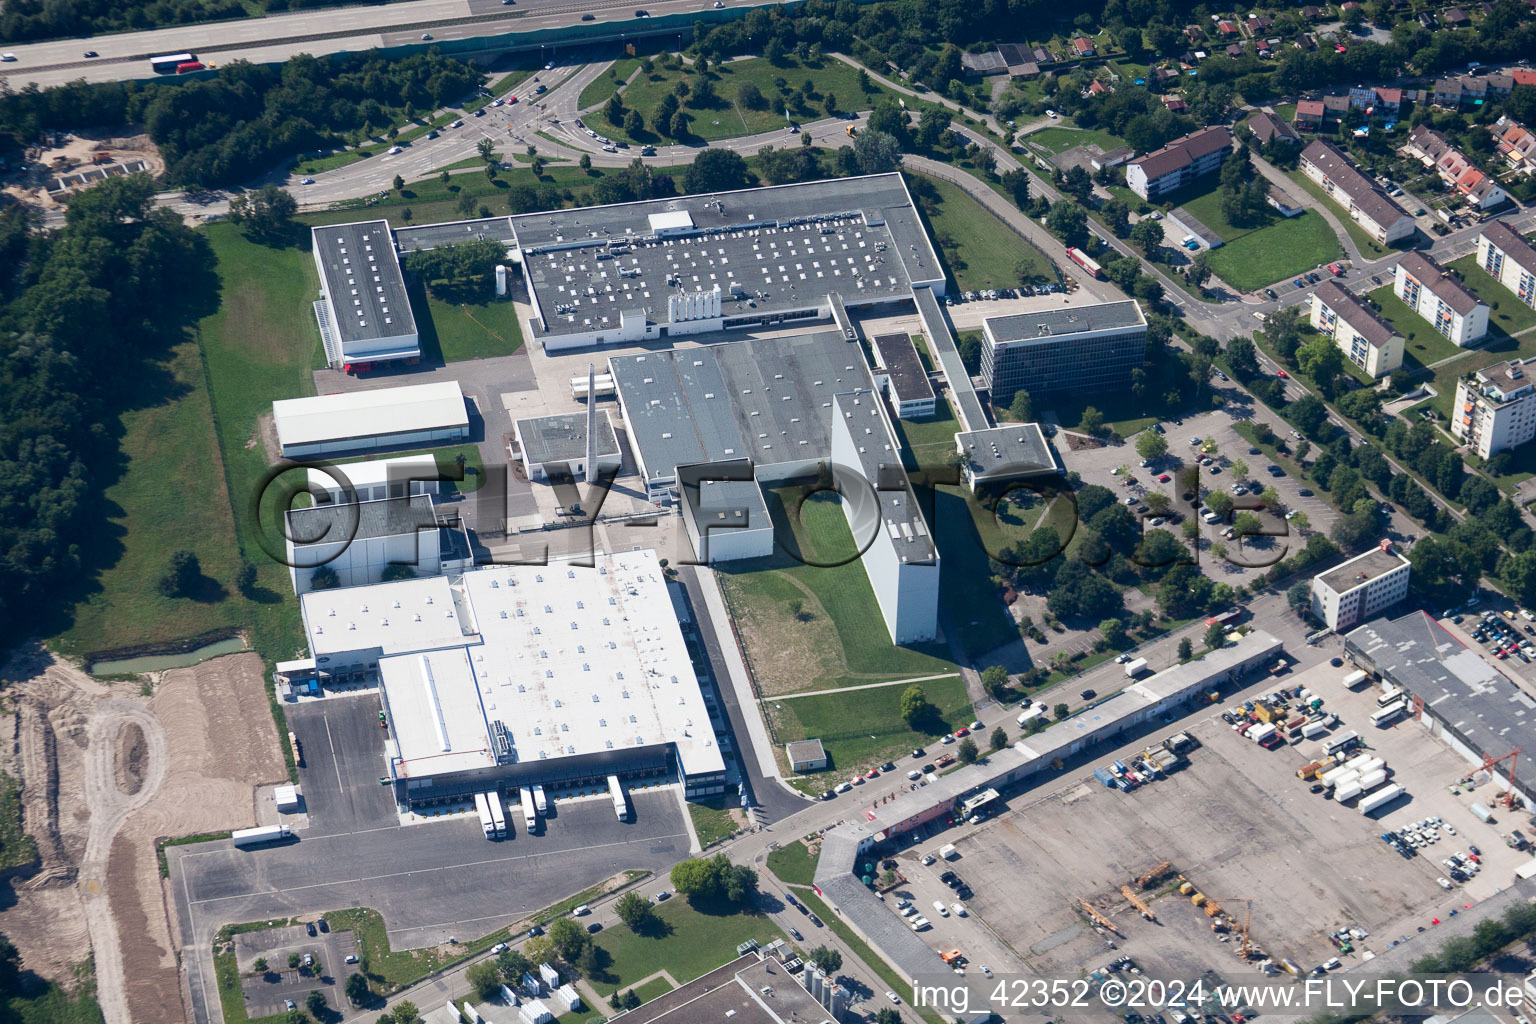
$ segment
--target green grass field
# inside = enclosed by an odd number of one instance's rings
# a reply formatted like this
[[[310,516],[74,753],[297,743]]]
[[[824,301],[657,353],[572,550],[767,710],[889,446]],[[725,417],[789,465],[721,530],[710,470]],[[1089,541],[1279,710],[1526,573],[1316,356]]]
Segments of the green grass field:
[[[767,857],[767,866],[772,873],[786,884],[797,884],[808,885],[812,883],[818,857],[812,855],[804,842],[797,840],[770,852]]]
[[[926,216],[931,236],[937,244],[954,285],[963,291],[1016,285],[1028,282],[1047,283],[1059,280],[1055,267],[1045,255],[1028,243],[1014,230],[958,187],[946,181],[921,175],[914,175],[933,186],[940,200]]]
[[[613,61],[608,70],[586,86],[579,96],[578,109],[586,110],[606,102],[631,76],[639,67],[641,62],[639,57],[624,57]]]
[[[1349,216],[1347,211],[1333,200],[1301,170],[1297,169],[1286,172],[1287,176],[1309,195],[1319,202],[1327,205],[1334,214],[1336,219],[1343,224],[1364,257],[1372,259],[1386,255],[1391,251],[1375,242],[1373,238]]]
[[[1480,267],[1474,253],[1446,265],[1457,272],[1463,284],[1491,308],[1490,327],[1496,326],[1507,334],[1513,335],[1536,326],[1536,311],[1522,303],[1514,293],[1507,289]]]
[[[1441,360],[1455,357],[1464,351],[1434,329],[1431,323],[1421,317],[1394,294],[1392,285],[1387,284],[1365,294],[1378,306],[1380,315],[1390,323],[1405,340],[1404,350],[1405,358],[1410,356],[1423,366],[1428,367]]]
[[[717,99],[702,109],[684,102],[682,108],[690,118],[690,131],[695,137],[710,141],[786,128],[785,106],[796,121],[811,121],[827,116],[827,99],[834,98],[836,111],[869,109],[882,90],[867,95],[858,88],[858,71],[839,60],[827,57],[818,65],[806,65],[789,56],[778,66],[758,57],[731,61],[711,67],[705,74],[710,78]],[[647,130],[632,136],[607,119],[605,112],[597,112],[586,119],[594,130],[612,138],[650,144],[659,140],[652,130],[652,117],[665,95],[674,91],[679,81],[686,81],[691,90],[701,78],[691,66],[685,69],[655,67],[650,75],[643,74],[618,91],[626,108],[642,113]],[[757,87],[765,102],[757,110],[738,103],[738,89],[748,81]],[[781,94],[776,81],[783,80],[787,93]],[[585,89],[581,98],[584,105],[588,94]],[[809,81],[811,87],[808,92],[802,87]]]
[[[104,1017],[95,997],[95,981],[91,963],[76,966],[76,984],[72,995],[68,993],[58,984],[50,983],[34,994],[0,999],[0,1019],[10,1024],[103,1024]]]
[[[1026,136],[1028,143],[1054,156],[1081,145],[1095,144],[1108,151],[1124,146],[1124,141],[1111,133],[1100,130],[1090,130],[1060,127],[1052,127],[1038,130]]]
[[[945,629],[971,659],[979,660],[990,651],[1019,639],[1018,629],[1002,602],[1001,596],[990,584],[989,551],[996,552],[1011,541],[1000,544],[995,534],[984,543],[978,520],[991,519],[966,487],[942,486],[934,491],[933,520],[930,524],[937,542],[941,560],[940,590],[941,612]]]
[[[436,358],[449,362],[513,354],[523,345],[523,339],[514,304],[510,299],[498,299],[491,293],[472,303],[452,303],[439,298],[421,287],[419,280],[413,278],[408,292],[420,334],[423,356],[430,361]]]
[[[729,804],[722,799],[703,802],[689,801],[687,805],[694,829],[701,846],[706,848],[714,843],[730,837],[740,827]]]
[[[602,973],[587,980],[605,997],[613,991],[629,987],[660,971],[666,971],[682,985],[734,958],[737,945],[752,938],[764,945],[784,936],[767,917],[753,914],[701,912],[683,898],[674,898],[656,907],[656,914],[665,927],[665,934],[636,934],[620,924],[606,929],[595,939],[595,944],[612,958]]]
[[[804,738],[821,738],[831,765],[826,784],[817,788],[829,788],[835,782],[873,767],[931,739],[942,731],[951,731],[972,721],[974,714],[962,678],[953,676],[921,682],[928,700],[939,709],[941,723],[932,734],[914,732],[900,715],[900,698],[907,686],[900,685],[767,701],[781,743]]]
[[[1315,212],[1307,211],[1293,218],[1285,218],[1276,213],[1264,224],[1250,228],[1238,228],[1221,215],[1219,190],[1213,189],[1203,195],[1181,204],[1225,241],[1223,246],[1209,253],[1208,261],[1214,273],[1240,291],[1253,291],[1278,281],[1289,279],[1343,256],[1343,250],[1330,226]],[[1175,245],[1179,239],[1169,239]]]

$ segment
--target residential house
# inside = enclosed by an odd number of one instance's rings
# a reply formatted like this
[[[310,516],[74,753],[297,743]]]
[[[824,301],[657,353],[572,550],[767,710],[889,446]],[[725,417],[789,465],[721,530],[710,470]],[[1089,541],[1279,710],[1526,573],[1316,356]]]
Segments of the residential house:
[[[1357,86],[1350,89],[1348,95],[1348,102],[1350,109],[1361,110],[1369,110],[1374,108],[1377,98],[1375,89],[1371,87],[1363,87]]]
[[[1039,65],[1043,65],[1056,62],[1056,57],[1042,46],[1035,46],[1032,51],[1032,58],[1035,63]]]
[[[1234,37],[1240,35],[1240,30],[1236,24],[1230,20],[1222,19],[1217,22],[1217,30],[1220,35],[1224,37]]]
[[[1367,177],[1359,171],[1345,155],[1328,143],[1314,140],[1303,150],[1300,160],[1301,170],[1314,181],[1380,244],[1386,245],[1411,237],[1415,231],[1413,219]]]
[[[1536,171],[1536,135],[1517,122],[1512,120],[1506,115],[1490,126],[1498,150],[1510,167],[1525,174],[1530,174]]]
[[[1310,323],[1319,332],[1331,338],[1349,360],[1372,377],[1380,378],[1389,374],[1401,366],[1404,339],[1383,319],[1356,296],[1332,280],[1327,280],[1314,291],[1311,298]]]
[[[1451,144],[1444,135],[1424,125],[1418,125],[1398,152],[1416,158],[1427,167],[1432,166],[1443,181],[1460,193],[1470,206],[1484,210],[1493,208],[1505,201],[1507,195],[1497,182],[1477,168],[1469,157]]]
[[[1246,52],[1242,44],[1233,42],[1225,47],[1225,52],[1229,57],[1236,58],[1241,58]]]
[[[1521,235],[1503,221],[1494,221],[1484,226],[1478,237],[1478,265],[1529,307],[1536,308],[1536,249]]]
[[[1457,110],[1461,108],[1463,87],[1461,78],[1447,78],[1436,81],[1433,90],[1433,104],[1446,109]]]
[[[1162,101],[1167,109],[1177,114],[1181,114],[1187,112],[1188,106],[1186,102],[1181,96],[1166,94],[1162,96]]]
[[[1454,148],[1445,136],[1427,125],[1422,124],[1415,127],[1409,135],[1403,146],[1399,148],[1399,153],[1416,158],[1427,167],[1434,167],[1440,157]]]
[[[1095,55],[1095,49],[1091,41],[1084,37],[1079,36],[1073,39],[1073,47],[1078,57],[1091,57]]]
[[[1094,79],[1087,88],[1083,91],[1085,96],[1096,96],[1106,94],[1112,92],[1113,88],[1107,85],[1102,81],[1098,79]]]
[[[1349,108],[1349,101],[1347,96],[1337,95],[1324,95],[1322,99],[1326,119],[1337,120],[1343,119],[1347,115]]]
[[[1486,90],[1486,99],[1490,102],[1508,97],[1517,83],[1513,75],[1502,73],[1490,73],[1483,78]]]
[[[1325,114],[1324,103],[1320,100],[1299,100],[1297,104],[1294,119],[1295,128],[1308,131],[1317,131],[1323,126]]]
[[[1515,85],[1525,85],[1536,86],[1536,70],[1521,68],[1510,70],[1509,75]]]
[[[1441,19],[1446,26],[1454,28],[1460,28],[1470,25],[1470,19],[1465,12],[1458,7],[1451,7],[1442,12]]]
[[[1374,90],[1376,95],[1375,112],[1380,115],[1396,117],[1400,112],[1403,98],[1403,90],[1399,88],[1378,88]]]
[[[1127,164],[1127,185],[1144,200],[1158,198],[1200,177],[1218,170],[1226,156],[1231,152],[1232,135],[1228,127],[1217,125],[1185,136],[1156,151]]]
[[[1454,187],[1463,197],[1469,207],[1482,211],[1487,211],[1498,207],[1508,200],[1507,194],[1495,179],[1476,168],[1469,168],[1455,180]]]
[[[1206,35],[1202,27],[1196,24],[1190,24],[1185,27],[1184,33],[1191,43],[1197,44],[1204,40]]]
[[[1293,45],[1304,52],[1314,52],[1318,50],[1320,44],[1317,35],[1311,32],[1307,32],[1301,34]]]
[[[1250,14],[1246,20],[1241,23],[1241,29],[1247,37],[1257,39],[1264,37],[1271,29],[1274,23],[1274,19],[1263,14]]]
[[[1438,332],[1460,348],[1482,341],[1488,330],[1489,306],[1483,303],[1444,267],[1416,251],[1404,256],[1395,267],[1393,287],[1394,294],[1426,321]]]
[[[1247,120],[1247,125],[1262,146],[1274,141],[1292,144],[1299,143],[1300,137],[1293,127],[1271,113],[1264,111],[1258,111]]]
[[[1323,19],[1325,13],[1323,9],[1314,5],[1306,5],[1301,8],[1301,15],[1308,21],[1315,22]]]

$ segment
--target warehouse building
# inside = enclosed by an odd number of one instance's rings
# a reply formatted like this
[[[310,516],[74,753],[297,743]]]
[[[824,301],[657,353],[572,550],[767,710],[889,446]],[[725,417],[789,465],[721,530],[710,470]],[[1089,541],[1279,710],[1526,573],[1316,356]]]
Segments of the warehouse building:
[[[419,493],[411,496],[352,501],[345,499],[288,511],[285,544],[290,580],[296,594],[302,595],[313,589],[315,573],[328,569],[335,574],[340,587],[357,587],[381,582],[395,575],[432,575],[465,571],[474,561],[463,522],[439,520],[431,494]]]
[[[593,412],[594,438],[589,446],[588,413],[561,414],[518,420],[513,424],[517,455],[529,480],[545,482],[553,477],[585,480],[600,478],[606,471],[618,471],[622,460],[620,446],[607,409]],[[591,475],[587,472],[589,457],[594,465]]]
[[[379,220],[312,228],[312,253],[319,275],[322,297],[313,305],[329,366],[350,372],[366,370],[381,363],[416,362],[420,355],[419,337],[388,221]]]
[[[1125,300],[989,317],[983,321],[982,371],[995,405],[1006,406],[1020,388],[1033,396],[1112,392],[1129,388],[1132,371],[1145,361],[1147,324],[1137,302]]]
[[[602,785],[610,774],[633,779],[681,779],[689,799],[721,795],[725,787],[725,765],[657,556],[645,550],[597,555],[593,569],[565,565],[480,567],[452,581],[444,576],[304,594],[301,610],[315,668],[341,679],[377,679],[389,727],[388,756],[397,799],[412,808],[458,802],[473,792],[538,784],[562,786]]]
[[[870,483],[873,487],[846,489],[840,503],[893,643],[900,645],[931,640],[937,638],[940,558],[930,529],[913,492],[879,394],[870,390],[835,395],[831,461]]]
[[[421,448],[442,446],[467,440],[470,436],[468,408],[458,382],[449,381],[400,387],[372,389],[273,402],[273,421],[282,457],[297,460],[312,460],[393,448]]]
[[[1386,376],[1401,366],[1405,341],[1391,325],[1355,295],[1330,279],[1312,292],[1309,321],[1316,330],[1332,339],[1349,360],[1373,377]]]
[[[1400,260],[1394,271],[1394,293],[1437,331],[1459,347],[1476,344],[1487,335],[1490,308],[1446,269],[1418,252],[1409,252]]]
[[[1002,485],[1015,480],[1056,475],[1061,471],[1054,451],[1038,423],[1011,423],[986,430],[958,433],[956,437],[957,453],[964,458],[960,468],[966,484],[974,493],[989,485]]]
[[[1526,305],[1536,308],[1536,247],[1503,221],[1494,221],[1483,228],[1478,237],[1478,265],[1496,279]]]
[[[1331,630],[1342,631],[1370,619],[1407,596],[1411,567],[1409,560],[1394,549],[1390,541],[1383,540],[1379,545],[1313,578],[1311,589],[1311,604],[1313,615]]]
[[[699,563],[710,565],[773,555],[775,538],[772,520],[759,485],[753,479],[697,479],[701,475],[724,475],[714,471],[717,467],[683,467],[679,507],[685,530]],[[750,467],[742,461],[742,468],[750,475]]]
[[[871,338],[871,348],[875,358],[874,380],[877,386],[887,397],[900,418],[909,419],[933,415],[936,408],[936,396],[911,337],[904,333],[877,335]]]
[[[313,467],[307,471],[307,487],[315,504],[360,502],[422,494],[436,496],[441,493],[441,474],[435,458],[430,455],[416,455]]]
[[[1424,612],[1416,610],[1395,619],[1378,618],[1346,634],[1344,652],[1357,665],[1376,674],[1408,695],[1410,714],[1473,765],[1482,766],[1484,757],[1500,758],[1515,750],[1536,751],[1536,703],[1513,681]],[[1516,794],[1529,810],[1536,802],[1530,780],[1516,777]],[[1493,773],[1493,780],[1501,789],[1507,787],[1507,774]]]
[[[1515,359],[1475,371],[1458,380],[1450,427],[1452,435],[1485,459],[1497,453],[1526,443],[1536,436],[1536,392],[1530,371],[1536,359],[1523,360]]]
[[[511,227],[532,310],[529,336],[549,351],[657,340],[711,332],[832,319],[836,300],[854,309],[912,300],[915,287],[944,288],[944,272],[899,172],[513,216]]]
[[[1236,683],[1272,666],[1281,653],[1281,642],[1271,634],[1256,630],[1203,657],[1151,676],[978,762],[943,775],[928,786],[865,809],[858,820],[847,821],[825,833],[814,879],[818,891],[848,925],[905,978],[939,978],[950,972],[935,950],[870,890],[855,871],[885,841],[948,817],[967,796],[991,789],[1023,788],[1051,772],[1053,765],[1103,742],[1121,742],[1129,732],[1156,724],[1173,709],[1216,688]],[[970,1007],[983,1010],[957,1019],[970,1023],[988,1020],[994,982],[975,984],[950,977],[953,984],[970,985]]]

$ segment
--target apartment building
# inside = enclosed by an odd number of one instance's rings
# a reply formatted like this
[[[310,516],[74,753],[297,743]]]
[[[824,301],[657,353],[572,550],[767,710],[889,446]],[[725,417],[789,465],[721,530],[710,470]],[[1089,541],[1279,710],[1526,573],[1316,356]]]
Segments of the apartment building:
[[[1382,377],[1399,368],[1402,361],[1404,339],[1384,320],[1355,295],[1331,280],[1323,283],[1311,297],[1310,323],[1315,329],[1333,339],[1347,359],[1374,377]]]
[[[1519,446],[1536,437],[1536,388],[1532,387],[1531,364],[1534,360],[1502,362],[1467,375],[1458,382],[1451,424],[1451,434],[1485,459],[1501,451]]]
[[[1490,309],[1446,269],[1418,252],[1410,252],[1396,266],[1394,274],[1394,293],[1437,331],[1459,347],[1476,344],[1486,336]]]
[[[1162,148],[1127,164],[1127,182],[1132,191],[1144,199],[1155,200],[1207,174],[1215,173],[1231,150],[1232,134],[1226,126],[1213,126],[1180,138]]]
[[[1502,221],[1493,221],[1484,227],[1478,238],[1478,265],[1496,279],[1526,305],[1536,308],[1536,249],[1522,236]]]
[[[1302,152],[1300,162],[1302,171],[1314,181],[1380,244],[1387,245],[1411,237],[1415,229],[1413,219],[1366,176],[1360,172],[1346,156],[1330,144],[1322,141],[1313,141]]]
[[[1373,617],[1406,597],[1411,570],[1408,559],[1396,551],[1390,541],[1382,540],[1378,546],[1312,579],[1312,611],[1315,616],[1336,632],[1345,630]]]

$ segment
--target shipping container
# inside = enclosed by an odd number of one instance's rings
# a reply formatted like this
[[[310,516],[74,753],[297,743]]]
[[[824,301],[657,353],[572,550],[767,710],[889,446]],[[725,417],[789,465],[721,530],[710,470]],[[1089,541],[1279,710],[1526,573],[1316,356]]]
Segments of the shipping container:
[[[1359,812],[1367,815],[1392,803],[1407,793],[1401,785],[1391,784],[1363,798],[1358,805]]]
[[[1094,774],[1097,779],[1107,788],[1115,788],[1115,781],[1114,777],[1107,768],[1101,766],[1095,769]]]
[[[1493,816],[1489,809],[1479,803],[1473,803],[1470,807],[1473,814],[1485,823],[1492,823]]]
[[[1360,796],[1365,791],[1357,779],[1342,784],[1336,788],[1332,798],[1341,803],[1348,801]]]

